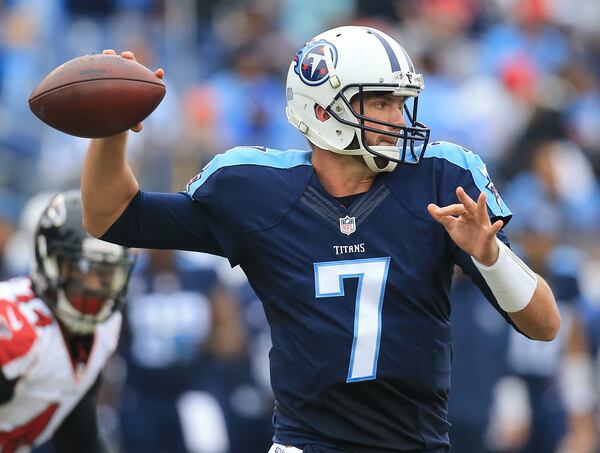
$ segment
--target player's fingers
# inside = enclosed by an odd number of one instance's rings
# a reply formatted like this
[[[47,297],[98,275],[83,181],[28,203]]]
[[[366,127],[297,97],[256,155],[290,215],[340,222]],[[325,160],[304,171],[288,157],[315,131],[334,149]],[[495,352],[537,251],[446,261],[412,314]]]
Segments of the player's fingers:
[[[466,214],[467,212],[465,208],[462,204],[453,204],[448,206],[440,207],[436,207],[435,212],[439,215],[450,215],[457,216]]]
[[[143,125],[142,123],[138,123],[138,124],[132,127],[131,129],[132,131],[137,133],[141,131],[143,129]]]
[[[485,192],[481,192],[478,198],[477,203],[477,213],[478,219],[482,225],[489,225],[491,224],[487,209],[487,196]]]
[[[440,211],[440,207],[433,203],[429,203],[431,204],[428,204],[427,209],[430,215],[436,220],[438,220],[439,215],[438,214],[439,209]]]
[[[466,210],[473,214],[476,214],[477,204],[471,198],[464,190],[463,188],[459,186],[456,190],[456,194],[460,202],[465,206]]]
[[[155,71],[155,75],[161,79],[163,79],[165,74],[165,72],[163,68],[160,68]]]
[[[109,55],[116,55],[116,51],[113,49],[106,49],[104,50],[103,50],[102,54]]]
[[[492,231],[494,236],[501,230],[504,225],[504,223],[502,220],[498,220],[492,224],[491,227],[491,231]]]
[[[436,218],[435,219],[435,220],[444,226],[446,230],[450,231],[458,220],[455,217],[451,216],[441,216]]]
[[[456,218],[451,215],[444,215],[439,212],[443,209],[438,206],[432,203],[427,206],[428,211],[433,218],[447,228],[454,222],[456,221]]]
[[[130,59],[136,61],[136,59],[134,53],[130,51],[124,51],[120,54],[122,58]]]

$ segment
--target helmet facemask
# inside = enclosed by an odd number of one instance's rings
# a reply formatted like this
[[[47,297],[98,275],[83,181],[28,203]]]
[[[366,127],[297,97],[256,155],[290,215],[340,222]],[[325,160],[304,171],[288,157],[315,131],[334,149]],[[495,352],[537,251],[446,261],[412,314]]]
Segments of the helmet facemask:
[[[357,138],[344,152],[362,155],[370,169],[377,172],[392,171],[398,163],[418,164],[421,160],[429,140],[430,129],[423,124],[417,121],[418,101],[418,96],[397,94],[397,86],[389,84],[356,84],[347,86],[340,90],[332,102],[325,110],[336,120],[341,123],[355,128]],[[404,124],[394,124],[365,115],[365,94],[376,93],[382,95],[391,94],[402,97],[405,101],[402,107],[405,120]],[[366,131],[393,138],[397,144],[394,145],[369,145],[366,135]],[[340,99],[355,120],[349,120],[336,113],[336,109],[331,107]],[[383,167],[378,164],[378,160],[386,162]],[[359,148],[351,149],[352,144],[357,145]],[[345,93],[354,93],[351,98]],[[358,110],[354,107],[353,103],[358,105]],[[384,91],[386,87],[390,91]]]
[[[55,288],[54,293],[55,302],[53,309],[58,319],[74,334],[89,334],[93,332],[96,324],[104,321],[115,311],[119,309],[122,301],[133,265],[133,258],[124,254],[123,248],[91,237],[83,240],[82,248],[78,249],[69,244],[54,243],[55,253],[50,249],[47,260],[54,262],[46,268],[58,270],[54,279],[48,270],[49,286]],[[90,244],[96,250],[89,250]]]

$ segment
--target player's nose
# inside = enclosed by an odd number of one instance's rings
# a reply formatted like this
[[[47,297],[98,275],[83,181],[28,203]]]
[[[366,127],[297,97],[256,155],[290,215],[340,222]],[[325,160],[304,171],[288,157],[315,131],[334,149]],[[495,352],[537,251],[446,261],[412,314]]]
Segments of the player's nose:
[[[399,127],[403,127],[407,124],[402,108],[398,108],[393,110],[392,117],[390,120],[391,123],[398,125],[398,129]]]
[[[101,279],[99,275],[98,276],[95,272],[91,272],[91,273],[86,274],[84,281],[85,285],[85,287],[91,290],[97,290],[101,289],[102,285]]]

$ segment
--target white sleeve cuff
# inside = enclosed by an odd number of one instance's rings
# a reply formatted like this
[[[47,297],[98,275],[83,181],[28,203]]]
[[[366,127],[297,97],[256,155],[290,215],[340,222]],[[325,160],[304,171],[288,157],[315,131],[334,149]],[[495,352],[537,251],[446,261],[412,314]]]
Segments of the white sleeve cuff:
[[[500,307],[505,311],[509,313],[517,312],[525,308],[533,296],[537,287],[537,275],[500,240],[496,238],[499,248],[499,253],[497,261],[489,267],[477,261],[475,258],[471,257],[474,263],[482,275],[496,299]]]

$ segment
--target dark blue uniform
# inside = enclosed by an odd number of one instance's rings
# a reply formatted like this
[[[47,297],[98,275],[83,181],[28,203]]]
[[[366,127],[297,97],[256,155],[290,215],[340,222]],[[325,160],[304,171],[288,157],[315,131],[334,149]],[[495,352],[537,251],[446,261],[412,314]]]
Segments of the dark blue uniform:
[[[450,380],[451,352],[449,289],[455,263],[471,276],[507,321],[468,255],[461,251],[425,209],[430,201],[442,206],[457,202],[455,188],[461,185],[473,199],[483,190],[487,191],[490,216],[507,220],[512,215],[492,185],[483,163],[477,156],[456,145],[442,142],[430,145],[420,165],[401,165],[393,172],[379,175],[370,189],[345,208],[321,187],[311,165],[309,152],[239,147],[215,157],[187,187],[187,194],[161,194],[139,193],[119,220],[109,229],[104,239],[132,246],[200,250],[220,255],[241,266],[263,304],[271,328],[273,345],[270,356],[272,386],[277,400],[274,421],[276,442],[309,449],[322,445],[322,450],[358,452],[447,451],[449,446],[446,410]]]

